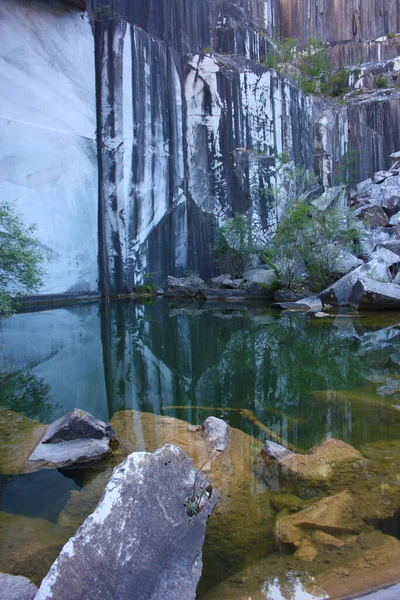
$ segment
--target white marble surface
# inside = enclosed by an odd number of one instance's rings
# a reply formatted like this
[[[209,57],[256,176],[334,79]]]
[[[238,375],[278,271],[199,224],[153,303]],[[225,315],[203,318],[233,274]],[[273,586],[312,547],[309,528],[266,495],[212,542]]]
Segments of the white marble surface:
[[[27,223],[35,222],[38,227],[37,236],[52,255],[52,260],[45,265],[46,273],[40,294],[74,292],[96,292],[98,288],[97,241],[97,207],[98,203],[97,182],[96,121],[94,63],[94,42],[91,28],[86,16],[77,10],[67,9],[60,4],[33,3],[11,0],[3,0],[0,5],[0,134],[2,142],[0,148],[0,198],[16,200],[18,209]]]

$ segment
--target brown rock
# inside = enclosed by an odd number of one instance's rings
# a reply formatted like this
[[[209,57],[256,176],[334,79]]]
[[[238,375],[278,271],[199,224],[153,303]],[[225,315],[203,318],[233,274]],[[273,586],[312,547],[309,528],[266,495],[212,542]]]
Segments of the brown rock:
[[[302,545],[294,554],[294,556],[296,559],[308,562],[312,562],[317,555],[318,554],[318,550],[311,543],[307,542]]]
[[[358,520],[354,519],[352,509],[352,505],[354,501],[353,496],[346,490],[335,495],[324,498],[320,500],[311,506],[297,513],[289,515],[278,515],[276,526],[276,536],[278,540],[284,543],[292,544],[298,548],[305,544],[309,544],[312,536],[316,530],[322,531],[331,534],[346,534],[359,532],[360,524]]]
[[[282,459],[279,463],[283,466],[293,475],[307,481],[327,481],[333,474],[333,468],[335,465],[353,461],[360,462],[364,460],[363,456],[356,449],[342,441],[331,438],[323,440],[323,442],[306,455],[293,454]]]
[[[313,534],[312,538],[315,542],[324,546],[332,547],[341,549],[344,546],[345,542],[337,537],[333,536],[330,534],[323,531],[317,531]]]

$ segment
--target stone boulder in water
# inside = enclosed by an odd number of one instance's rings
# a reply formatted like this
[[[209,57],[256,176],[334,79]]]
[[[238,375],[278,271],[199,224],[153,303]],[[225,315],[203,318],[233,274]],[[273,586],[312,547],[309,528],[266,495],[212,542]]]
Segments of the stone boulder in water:
[[[39,443],[29,457],[29,463],[39,466],[46,466],[59,468],[99,460],[111,453],[110,441],[116,441],[115,435],[111,427],[85,411],[75,408],[66,415],[62,417],[49,426]]]
[[[353,287],[349,301],[350,306],[357,309],[396,309],[400,308],[400,285],[396,284],[377,281],[373,279],[365,277],[358,280]]]
[[[200,290],[206,287],[204,281],[199,277],[195,275],[179,278],[168,276],[165,281],[164,288],[164,296],[174,298],[194,298],[198,296]]]
[[[94,513],[89,516],[63,549],[42,583],[35,600],[86,598],[97,600],[144,598],[149,599],[188,600],[195,599],[197,586],[202,570],[202,548],[207,520],[217,501],[218,493],[211,485],[207,477],[201,472],[197,473],[189,457],[178,447],[167,444],[153,453],[143,452],[132,453],[115,470]]]

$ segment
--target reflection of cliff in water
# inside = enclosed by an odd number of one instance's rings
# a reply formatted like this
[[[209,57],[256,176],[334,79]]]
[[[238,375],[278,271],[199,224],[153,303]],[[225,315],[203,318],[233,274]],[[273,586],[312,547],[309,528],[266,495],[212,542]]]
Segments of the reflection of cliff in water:
[[[391,392],[396,388],[396,361],[400,360],[399,345],[399,332],[396,328],[362,325],[363,319],[339,316],[333,321],[320,321],[309,315],[294,313],[278,313],[252,308],[227,308],[190,305],[185,307],[172,308],[164,301],[148,306],[127,302],[105,304],[102,322],[102,335],[110,413],[127,408],[166,414],[199,423],[209,414],[223,415],[230,423],[258,436],[266,436],[255,423],[239,413],[241,409],[253,411],[256,419],[270,428],[284,440],[306,449],[328,434],[357,444],[370,440],[398,437],[400,415],[393,394],[385,395],[385,380]]]
[[[397,372],[400,361],[398,314],[352,316],[346,315],[320,320],[308,314],[275,312],[258,305],[238,306],[189,303],[173,306],[163,299],[151,304],[135,303],[132,299],[106,302],[17,315],[1,323],[0,371],[14,375],[3,383],[0,393],[0,404],[44,422],[50,422],[75,407],[83,408],[107,422],[117,410],[130,409],[171,415],[198,425],[210,414],[224,417],[230,424],[262,439],[268,436],[267,428],[284,441],[307,449],[328,434],[356,445],[373,440],[399,438],[400,379]]]

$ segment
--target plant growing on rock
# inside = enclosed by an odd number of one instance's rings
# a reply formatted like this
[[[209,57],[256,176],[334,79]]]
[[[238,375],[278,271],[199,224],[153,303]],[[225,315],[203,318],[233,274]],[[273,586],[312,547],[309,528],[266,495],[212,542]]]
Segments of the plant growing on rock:
[[[42,265],[46,254],[41,244],[34,234],[37,228],[34,224],[26,225],[16,212],[15,202],[4,200],[0,202],[0,316],[10,316],[14,311],[14,300],[23,295],[37,291],[42,284],[42,279],[44,272]]]

